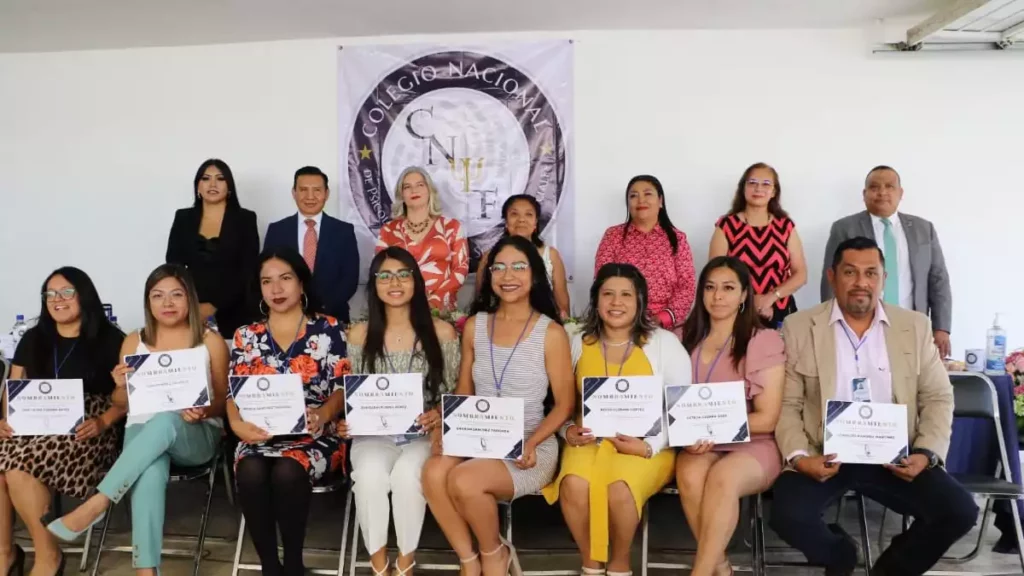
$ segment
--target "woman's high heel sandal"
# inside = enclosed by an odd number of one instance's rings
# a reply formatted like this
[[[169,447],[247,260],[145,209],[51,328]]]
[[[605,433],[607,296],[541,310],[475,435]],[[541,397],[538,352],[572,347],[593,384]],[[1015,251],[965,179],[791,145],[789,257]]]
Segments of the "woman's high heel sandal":
[[[472,556],[465,558],[459,558],[460,565],[465,566],[473,563],[479,561],[479,554],[475,552]]]
[[[604,568],[590,568],[582,565],[581,570],[581,576],[605,576],[606,572]]]
[[[396,563],[393,571],[392,572],[391,576],[406,576],[416,565],[415,561],[404,569],[399,568],[397,558]]]
[[[390,570],[389,572],[390,564],[390,560],[386,558],[386,562],[384,567],[381,571],[377,571],[372,565],[370,566],[374,576],[390,576]]]
[[[492,551],[488,552],[481,551],[479,555],[486,557],[492,556],[499,553],[502,547],[506,548],[508,552],[508,556],[506,569],[506,573],[512,576],[523,576],[523,572],[519,560],[515,547],[505,539],[499,536],[500,545]]]
[[[620,572],[615,572],[610,571],[606,572],[606,576],[632,576],[632,571]]]

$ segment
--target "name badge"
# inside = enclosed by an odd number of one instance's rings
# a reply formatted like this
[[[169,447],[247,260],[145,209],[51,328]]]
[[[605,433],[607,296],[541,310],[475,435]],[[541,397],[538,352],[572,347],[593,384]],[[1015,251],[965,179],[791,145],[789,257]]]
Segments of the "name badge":
[[[852,400],[855,402],[871,402],[871,384],[870,379],[863,377],[858,377],[851,380]]]

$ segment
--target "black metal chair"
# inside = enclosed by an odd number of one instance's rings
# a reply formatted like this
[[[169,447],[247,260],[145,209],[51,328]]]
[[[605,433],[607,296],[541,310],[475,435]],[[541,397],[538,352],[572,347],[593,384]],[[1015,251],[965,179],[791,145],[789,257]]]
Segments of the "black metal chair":
[[[338,566],[336,570],[328,569],[307,569],[307,573],[331,576],[344,576],[345,559],[347,551],[348,534],[353,504],[353,496],[351,492],[351,485],[347,475],[338,475],[337,477],[319,485],[314,486],[312,490],[313,495],[335,493],[348,488],[344,506],[342,530],[340,545],[338,550],[306,548],[302,551],[317,554],[338,554]],[[261,564],[246,564],[241,562],[241,556],[245,538],[245,516],[240,514],[239,528],[232,570],[232,576],[238,576],[239,571],[261,571]],[[355,547],[355,542],[353,542],[353,555]]]
[[[216,475],[219,470],[223,454],[219,445],[213,459],[205,465],[194,467],[182,467],[171,465],[169,484],[205,479],[207,483],[206,500],[200,518],[200,524],[198,534],[194,536],[174,536],[175,539],[196,539],[196,547],[191,550],[180,548],[162,548],[161,556],[193,557],[193,576],[198,576],[203,555]],[[92,569],[91,576],[97,576],[103,552],[133,552],[133,546],[120,546],[105,548],[105,542],[113,510],[114,503],[108,509],[106,518],[103,522],[96,554]],[[230,484],[227,489],[230,493]]]

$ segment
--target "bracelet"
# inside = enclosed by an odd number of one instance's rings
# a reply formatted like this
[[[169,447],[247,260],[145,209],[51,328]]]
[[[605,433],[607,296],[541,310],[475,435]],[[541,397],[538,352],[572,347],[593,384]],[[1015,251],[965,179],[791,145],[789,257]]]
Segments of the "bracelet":
[[[645,449],[645,459],[651,459],[653,456],[653,449],[649,443],[645,442],[644,441]]]

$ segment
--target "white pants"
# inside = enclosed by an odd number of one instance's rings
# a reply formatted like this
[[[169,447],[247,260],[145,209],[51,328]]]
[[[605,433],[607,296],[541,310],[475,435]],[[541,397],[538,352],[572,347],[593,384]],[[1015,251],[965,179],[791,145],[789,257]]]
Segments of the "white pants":
[[[386,546],[390,516],[388,493],[393,501],[395,530],[400,553],[405,556],[415,551],[418,545],[426,509],[426,501],[422,493],[421,472],[424,464],[431,454],[430,439],[422,438],[403,445],[396,445],[392,437],[358,437],[353,439],[351,451],[353,489],[356,505],[356,511],[366,548],[371,555]]]

